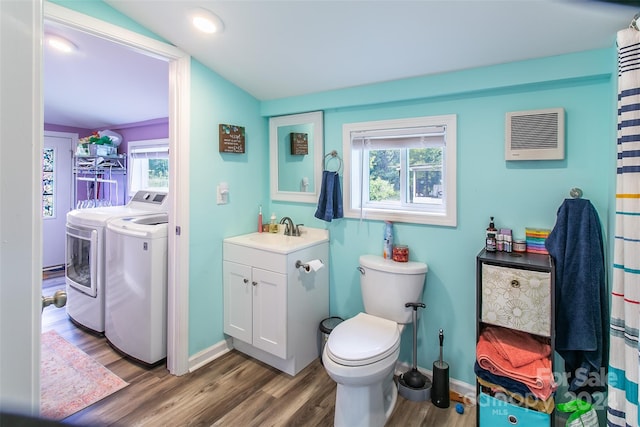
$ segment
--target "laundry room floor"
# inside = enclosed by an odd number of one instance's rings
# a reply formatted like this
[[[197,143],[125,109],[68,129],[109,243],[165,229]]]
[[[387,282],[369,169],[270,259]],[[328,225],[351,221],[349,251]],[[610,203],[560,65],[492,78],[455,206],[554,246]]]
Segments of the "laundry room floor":
[[[290,376],[234,350],[191,373],[178,377],[169,374],[165,366],[148,369],[127,360],[111,349],[104,338],[83,331],[70,322],[64,309],[46,307],[43,313],[42,331],[54,329],[68,341],[75,345],[129,383],[127,387],[64,420],[64,424],[90,426],[266,426],[332,426],[336,386],[328,376],[318,359],[294,377]],[[386,426],[403,426],[474,427],[476,423],[475,406],[467,406],[463,415],[456,413],[454,405],[446,409],[437,408],[429,402],[412,402],[399,396],[397,405]],[[64,287],[64,277],[48,279],[43,287],[48,295]]]

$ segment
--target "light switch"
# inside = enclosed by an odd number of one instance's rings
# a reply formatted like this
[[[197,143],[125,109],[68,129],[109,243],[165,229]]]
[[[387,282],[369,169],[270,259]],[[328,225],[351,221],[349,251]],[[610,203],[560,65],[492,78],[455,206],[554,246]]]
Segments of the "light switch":
[[[220,183],[217,187],[217,204],[228,204],[229,188],[228,183],[224,182],[220,182]]]

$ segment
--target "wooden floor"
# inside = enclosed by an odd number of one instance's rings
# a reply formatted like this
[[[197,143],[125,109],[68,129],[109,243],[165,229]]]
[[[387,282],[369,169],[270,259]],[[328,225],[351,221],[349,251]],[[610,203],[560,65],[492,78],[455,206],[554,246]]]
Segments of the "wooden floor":
[[[318,359],[293,378],[234,350],[192,373],[179,377],[170,375],[163,365],[152,369],[144,368],[121,357],[108,346],[105,339],[88,333],[76,327],[69,321],[64,309],[57,309],[52,306],[43,311],[43,331],[54,329],[67,340],[84,351],[130,384],[123,389],[64,420],[65,424],[88,426],[283,426],[332,426],[336,386],[328,376]],[[398,402],[386,426],[406,426],[465,427],[476,426],[474,406],[466,406],[464,415],[456,413],[453,402],[449,409],[437,408],[429,402],[412,402],[398,395]],[[54,278],[46,280],[48,288],[42,293],[48,295],[63,285],[64,278]]]

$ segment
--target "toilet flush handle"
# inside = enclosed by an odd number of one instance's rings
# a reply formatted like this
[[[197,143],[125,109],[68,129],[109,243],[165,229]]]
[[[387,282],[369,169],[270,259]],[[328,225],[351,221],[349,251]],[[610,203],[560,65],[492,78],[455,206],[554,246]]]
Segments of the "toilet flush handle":
[[[358,268],[357,266],[357,268],[362,275],[365,275],[365,270],[364,268],[359,266]]]

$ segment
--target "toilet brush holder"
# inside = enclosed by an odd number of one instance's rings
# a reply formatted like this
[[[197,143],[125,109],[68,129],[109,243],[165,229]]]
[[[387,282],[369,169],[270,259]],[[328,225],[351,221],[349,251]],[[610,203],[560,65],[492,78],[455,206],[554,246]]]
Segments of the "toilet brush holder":
[[[441,328],[439,332],[440,351],[440,355],[439,359],[433,363],[433,392],[431,398],[433,404],[440,408],[448,408],[450,405],[449,382],[449,365],[443,361],[443,331]]]
[[[417,366],[417,309],[426,307],[423,303],[406,303],[405,307],[413,307],[413,365],[411,369],[400,376],[398,380],[398,391],[401,396],[412,401],[428,401],[431,397],[431,393],[432,383],[425,375],[418,371]]]

